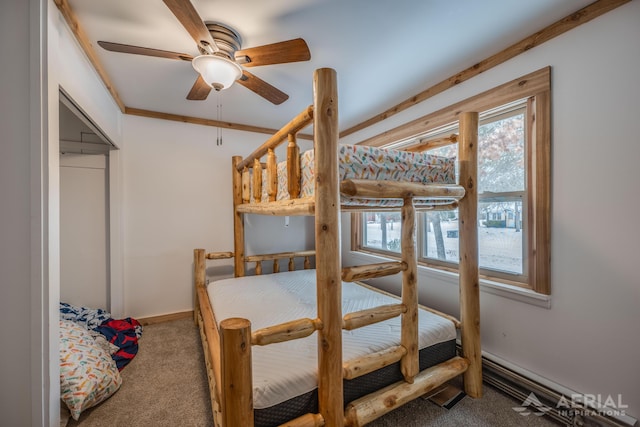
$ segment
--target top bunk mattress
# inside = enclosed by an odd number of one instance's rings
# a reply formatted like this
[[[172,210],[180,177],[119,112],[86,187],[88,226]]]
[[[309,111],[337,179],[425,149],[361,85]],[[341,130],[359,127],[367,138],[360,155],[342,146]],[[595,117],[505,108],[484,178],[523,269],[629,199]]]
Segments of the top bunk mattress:
[[[233,317],[248,318],[251,322],[252,331],[301,318],[316,319],[316,270],[302,270],[289,272],[220,280],[209,283],[207,290],[217,322]],[[259,409],[268,408],[309,392],[317,388],[317,333],[305,338],[263,346],[252,346],[253,390],[254,408]],[[343,331],[343,360],[346,361],[400,344],[401,318],[398,317],[350,331]],[[425,310],[419,309],[419,349],[456,339],[455,326],[451,321]],[[343,302],[342,307],[343,314],[387,304],[398,304],[397,299],[354,283],[343,282],[342,291]]]
[[[422,153],[355,145],[340,145],[338,154],[339,172],[340,181],[351,179],[386,180],[401,182],[456,184],[455,168],[456,159]],[[314,181],[314,150],[308,150],[301,154],[301,198],[313,196],[315,188]],[[364,199],[348,197],[341,195],[341,206],[366,207],[401,207],[404,201],[397,199]],[[278,162],[278,177],[277,200],[284,200],[289,199],[286,161]],[[434,200],[415,198],[414,205],[432,205],[449,203],[454,200]],[[263,170],[262,200],[268,200],[266,170]]]

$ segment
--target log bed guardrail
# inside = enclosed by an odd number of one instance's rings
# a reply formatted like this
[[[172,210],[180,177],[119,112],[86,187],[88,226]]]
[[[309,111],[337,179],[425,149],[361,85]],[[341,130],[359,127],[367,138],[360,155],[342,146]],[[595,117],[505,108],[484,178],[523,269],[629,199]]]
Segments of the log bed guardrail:
[[[234,399],[232,404],[230,401],[220,413],[219,401],[212,399],[213,410],[222,416],[225,425],[237,425],[234,420],[225,417],[223,413],[231,414],[235,411],[248,411],[249,404],[248,397],[237,392],[236,387],[251,386],[251,352],[245,349],[238,353],[237,347],[247,347],[245,343],[262,346],[307,337],[324,327],[320,319],[302,318],[263,328],[252,332],[250,323],[245,319],[234,318],[223,320],[218,327],[209,320],[214,319],[212,311],[209,316],[198,317],[198,321],[203,322],[205,332],[202,336],[206,363],[215,374],[210,378],[212,396],[221,396],[226,391],[224,399]],[[408,349],[403,345],[398,345],[342,363],[342,378],[351,380],[381,368],[400,361],[408,354]],[[404,315],[408,309],[404,303],[384,305],[346,314],[343,319],[342,329],[351,330]],[[415,387],[403,387],[397,393],[401,402],[410,401],[419,390],[428,390],[438,385],[443,374],[436,372],[436,379],[416,373],[412,381],[405,384],[412,384],[417,380]],[[375,418],[370,405],[379,405],[378,397],[366,403],[359,401],[352,402],[347,408],[345,420],[351,420],[356,426]],[[314,251],[302,251],[258,255],[247,257],[246,262],[313,256]],[[196,249],[194,253],[196,264],[204,263],[206,259],[218,260],[232,257],[233,252],[221,252],[207,253],[202,249]],[[287,424],[292,426],[323,425],[324,418],[319,414],[307,414]],[[456,375],[462,373],[468,366],[464,359],[456,358],[456,364],[447,367],[447,375]],[[222,355],[213,353],[207,344],[210,340],[216,343],[225,342]],[[205,278],[196,278],[200,298],[208,298],[204,286]],[[380,263],[393,264],[398,273],[404,269],[405,263]],[[206,311],[211,310],[210,304],[200,308]],[[221,384],[226,384],[232,389],[228,391],[226,385],[223,390]],[[225,360],[235,360],[232,364],[222,362]],[[378,271],[388,272],[388,267]],[[370,266],[352,267],[360,269]],[[226,353],[235,347],[235,351]],[[319,424],[306,424],[310,422]]]
[[[278,253],[253,255],[244,257],[245,263],[255,263],[255,274],[258,275],[262,274],[262,262],[273,261],[273,272],[275,273],[280,271],[279,261],[284,259],[288,259],[288,271],[294,271],[295,269],[294,258],[304,258],[304,269],[311,269],[311,263],[310,258],[315,255],[315,250],[308,250],[304,251],[286,252]],[[235,256],[234,252],[213,252],[204,254],[206,259],[211,260],[229,259]]]

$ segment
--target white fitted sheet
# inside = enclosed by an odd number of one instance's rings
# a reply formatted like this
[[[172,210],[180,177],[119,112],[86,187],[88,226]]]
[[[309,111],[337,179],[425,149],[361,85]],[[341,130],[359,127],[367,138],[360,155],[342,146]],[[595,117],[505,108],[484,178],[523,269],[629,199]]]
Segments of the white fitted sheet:
[[[233,317],[248,318],[252,324],[252,331],[284,322],[304,318],[316,319],[315,269],[220,280],[208,284],[208,293],[217,322]],[[252,346],[253,390],[254,408],[259,409],[267,408],[313,390],[317,387],[317,335],[313,334],[307,338],[263,346]],[[400,343],[400,317],[350,331],[343,331],[343,359],[347,361]],[[452,322],[425,310],[419,310],[419,349],[456,338],[456,331]],[[356,284],[343,282],[343,315],[352,312],[381,305],[397,303],[397,299]]]

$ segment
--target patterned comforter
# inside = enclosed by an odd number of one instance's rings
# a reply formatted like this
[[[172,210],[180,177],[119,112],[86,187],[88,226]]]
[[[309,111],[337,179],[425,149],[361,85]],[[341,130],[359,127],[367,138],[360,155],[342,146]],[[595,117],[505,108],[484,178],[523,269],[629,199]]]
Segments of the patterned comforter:
[[[456,159],[443,157],[420,153],[355,145],[339,145],[339,180],[356,179],[384,180],[405,182],[453,184],[456,182],[455,171]],[[313,196],[314,190],[314,153],[312,149],[301,154],[301,198]],[[403,205],[401,200],[385,199],[360,199],[341,196],[341,205],[346,206],[398,207]],[[278,163],[278,181],[277,200],[284,200],[289,199],[287,183],[287,168],[286,161]],[[448,200],[415,199],[415,204],[419,205],[448,203]],[[266,171],[263,170],[262,200],[268,200],[266,180]]]

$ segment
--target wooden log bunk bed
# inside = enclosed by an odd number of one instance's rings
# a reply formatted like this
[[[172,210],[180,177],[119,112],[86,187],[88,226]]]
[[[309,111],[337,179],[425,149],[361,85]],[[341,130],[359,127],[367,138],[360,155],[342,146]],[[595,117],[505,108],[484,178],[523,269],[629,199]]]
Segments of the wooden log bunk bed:
[[[204,249],[194,250],[196,307],[195,319],[200,328],[207,367],[215,424],[224,427],[261,425],[312,426],[362,426],[462,374],[466,393],[474,398],[482,395],[477,247],[477,113],[460,113],[458,183],[425,184],[421,183],[339,178],[337,88],[335,70],[324,68],[314,72],[314,103],[246,158],[233,157],[234,224],[235,238],[233,252],[206,253]],[[459,208],[460,275],[460,320],[418,306],[417,259],[415,247],[416,209],[426,209],[444,201],[435,208]],[[340,225],[341,198],[345,196],[355,199],[396,200],[401,206],[401,261],[341,268]],[[292,358],[282,362],[282,352],[271,357],[274,363],[283,362],[285,370],[295,370],[293,365],[307,358],[317,365],[313,373],[315,390],[309,395],[313,402],[309,411],[289,414],[285,421],[257,421],[258,410],[254,408],[261,381],[253,370],[262,349],[287,345],[283,351]],[[246,256],[244,252],[244,214],[289,215],[311,215],[315,217],[315,251]],[[296,298],[313,306],[308,317],[293,318],[276,324],[258,325],[262,320],[251,313],[281,302],[286,308],[303,303],[289,303],[287,295],[271,295],[270,283],[263,292],[261,283],[249,283],[253,278],[291,277],[282,280],[285,286],[297,287],[299,282],[311,280],[316,293],[303,291]],[[442,321],[453,328],[453,354],[424,366],[418,329]],[[347,359],[351,338],[361,331],[394,321],[396,326],[383,326],[399,332],[398,343]],[[312,122],[314,129],[313,195],[301,196],[300,153],[295,141],[295,134]],[[402,297],[394,299],[351,282],[398,273],[402,274]],[[393,368],[401,378],[379,389],[369,390],[364,395],[347,392],[348,383]],[[205,260],[234,258],[235,277],[206,285]],[[361,292],[380,295],[383,304],[346,313],[342,295]],[[278,176],[274,148],[288,140],[286,169],[288,196],[277,201]],[[273,262],[274,274],[280,270],[280,261],[288,259],[288,269],[293,270],[297,256],[303,257],[305,270],[260,276],[263,262]],[[247,307],[222,313],[235,297]],[[308,354],[297,343],[311,338],[314,354]],[[247,262],[256,262],[256,276],[244,277]],[[257,295],[252,303],[240,291],[244,286]],[[455,349],[456,328],[460,330],[461,349],[459,356]],[[365,205],[341,209],[381,210]],[[309,257],[314,256],[316,269],[311,271]],[[266,154],[266,173],[260,160]],[[212,284],[221,289],[213,297]],[[379,329],[366,336],[378,338]],[[252,332],[252,326],[263,326]]]

